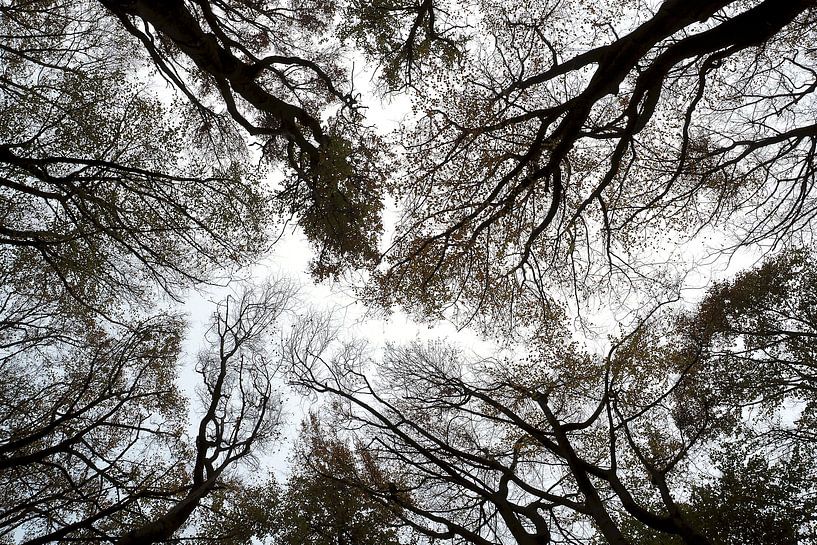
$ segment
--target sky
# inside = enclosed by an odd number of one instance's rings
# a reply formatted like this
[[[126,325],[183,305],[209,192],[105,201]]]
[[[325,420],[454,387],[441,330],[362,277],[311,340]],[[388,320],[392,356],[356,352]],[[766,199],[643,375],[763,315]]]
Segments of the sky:
[[[239,272],[238,277],[251,283],[259,283],[271,278],[287,278],[299,285],[297,306],[303,311],[331,312],[345,335],[366,340],[375,356],[389,343],[401,344],[418,339],[425,341],[444,339],[463,349],[464,353],[477,358],[490,356],[501,348],[470,329],[458,329],[452,323],[443,321],[419,322],[398,309],[388,315],[367,308],[354,297],[354,287],[346,281],[315,283],[308,271],[312,251],[305,237],[293,223],[260,262]],[[766,252],[757,248],[743,249],[730,258],[709,262],[713,249],[725,244],[724,234],[718,234],[716,225],[713,238],[699,237],[680,248],[667,241],[675,257],[680,256],[680,265],[707,264],[690,272],[683,280],[681,292],[683,300],[690,304],[700,299],[713,282],[733,276],[737,271],[756,265]],[[180,386],[192,395],[198,378],[193,369],[196,354],[205,344],[204,335],[217,302],[241,285],[239,280],[229,285],[189,291],[182,307],[188,318],[188,334],[183,346],[185,363],[180,376]],[[362,94],[360,101],[366,108],[366,118],[379,134],[385,135],[400,127],[410,113],[410,99],[405,95],[380,96],[374,89],[375,82],[373,70],[363,58],[348,58],[348,64],[354,67],[354,89]],[[284,441],[262,453],[261,458],[280,480],[286,475],[291,442],[304,415],[314,407],[313,401],[302,397],[282,386],[285,403]],[[623,319],[603,300],[592,301],[592,328],[577,328],[576,335],[587,347],[605,353],[609,347],[609,334],[615,331],[617,321]],[[382,241],[387,244],[399,212],[395,203],[387,203],[384,219],[385,232]],[[196,422],[195,407],[191,407],[191,425]],[[646,260],[652,256],[638,256]]]

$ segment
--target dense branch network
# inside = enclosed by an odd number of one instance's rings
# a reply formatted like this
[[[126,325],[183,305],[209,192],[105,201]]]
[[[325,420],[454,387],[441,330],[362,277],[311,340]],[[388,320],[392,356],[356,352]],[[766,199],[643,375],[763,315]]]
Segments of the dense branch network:
[[[585,353],[565,335],[529,349],[529,358],[467,361],[460,351],[440,343],[390,348],[376,367],[368,367],[364,349],[351,345],[329,346],[322,320],[306,321],[292,338],[288,356],[300,384],[331,399],[330,412],[365,447],[355,469],[329,468],[324,473],[348,485],[357,487],[398,512],[406,525],[431,538],[471,544],[616,543],[668,542],[695,545],[751,541],[797,543],[815,539],[817,530],[810,515],[814,505],[812,479],[817,466],[810,427],[814,417],[813,319],[814,261],[802,253],[791,253],[740,276],[735,281],[714,287],[694,313],[658,312],[617,340],[604,358]],[[725,502],[751,488],[766,499],[755,504],[764,515],[744,525],[745,510]],[[794,407],[803,407],[793,424],[779,419]]]
[[[248,134],[262,138],[263,153],[270,159],[283,159],[292,174],[278,194],[282,213],[296,214],[308,237],[317,244],[319,252],[313,269],[318,278],[337,273],[342,269],[371,263],[376,257],[376,240],[380,230],[381,190],[387,166],[377,162],[386,159],[376,137],[364,126],[355,98],[350,91],[343,91],[345,73],[338,63],[338,51],[319,46],[315,34],[329,31],[334,9],[319,3],[268,5],[249,2],[195,2],[107,1],[101,2],[118,18],[125,30],[138,38],[161,73],[203,111],[207,112],[199,89],[181,74],[190,71],[204,92],[211,91],[229,114]],[[340,108],[326,124],[321,120],[326,110],[336,105]]]
[[[285,0],[47,0],[0,3],[0,488],[0,540],[34,544],[64,541],[120,543],[306,541],[343,545],[431,540],[476,545],[570,543],[660,544],[806,543],[815,541],[817,270],[813,255],[816,70],[814,0],[535,1],[512,5],[498,0]],[[280,491],[272,480],[254,484],[238,469],[278,439],[280,355],[268,342],[295,291],[284,281],[231,296],[217,308],[195,370],[194,429],[186,428],[186,400],[178,386],[185,321],[164,309],[163,293],[175,299],[263,257],[277,227],[293,217],[316,250],[311,273],[321,280],[352,270],[370,273],[362,294],[368,301],[500,330],[504,346],[525,338],[522,355],[477,360],[443,343],[388,347],[379,361],[317,314],[281,334],[290,381],[329,402],[304,425],[298,468]],[[774,248],[762,265],[713,286],[695,307],[679,309],[675,273],[693,261],[691,248],[711,236],[714,254],[750,244]],[[623,306],[634,293],[637,321],[614,323],[605,354],[583,349],[565,325],[565,289],[575,302],[594,295]],[[402,128],[385,138],[369,127],[347,63],[360,52],[377,68],[378,89],[411,97],[414,111]],[[399,202],[400,216],[387,248],[378,247],[385,193]]]
[[[371,298],[388,304],[407,300],[427,314],[446,307],[464,309],[461,323],[480,315],[516,315],[517,323],[535,315],[544,293],[565,285],[580,297],[623,280],[632,285],[661,276],[655,264],[677,259],[678,241],[714,232],[727,223],[721,248],[793,237],[812,220],[814,126],[807,113],[813,107],[815,72],[803,46],[813,29],[813,1],[735,3],[704,1],[661,3],[651,13],[636,5],[592,7],[583,2],[543,2],[517,9],[487,3],[473,27],[489,36],[486,41],[474,38],[458,70],[429,69],[425,85],[416,85],[416,126],[405,131],[408,159],[398,192],[407,203]]]
[[[0,503],[0,535],[31,545],[71,540],[77,542],[152,543],[167,542],[194,525],[196,511],[212,507],[214,492],[227,485],[240,488],[241,482],[229,471],[277,438],[281,407],[273,380],[279,363],[266,354],[268,337],[281,315],[288,310],[293,289],[284,282],[227,298],[214,315],[212,329],[207,335],[210,346],[201,352],[196,370],[201,381],[196,432],[188,441],[185,397],[174,382],[181,362],[181,343],[184,324],[177,316],[165,316],[113,330],[109,324],[88,328],[90,324],[68,320],[70,329],[8,352],[9,332],[1,328],[4,356],[0,363],[4,372],[0,445],[0,481],[7,492]]]

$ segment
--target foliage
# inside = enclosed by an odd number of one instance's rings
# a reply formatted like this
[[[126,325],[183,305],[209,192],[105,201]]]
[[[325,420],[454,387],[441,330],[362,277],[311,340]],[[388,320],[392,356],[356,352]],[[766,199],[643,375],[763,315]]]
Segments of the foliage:
[[[436,2],[429,0],[415,3],[411,2],[388,0],[375,0],[370,2],[355,0],[350,3],[345,13],[346,19],[341,28],[341,37],[353,39],[358,48],[368,55],[369,59],[381,64],[382,71],[381,76],[389,90],[393,91],[412,86],[415,78],[423,78],[429,70],[455,68],[467,41],[466,26],[456,21],[465,15],[467,7],[453,3]]]
[[[692,485],[689,504],[683,507],[684,512],[702,532],[718,545],[750,544],[755,545],[812,543],[816,536],[813,518],[814,496],[806,492],[811,489],[809,481],[815,470],[813,456],[809,456],[798,450],[772,463],[764,453],[747,456],[745,441],[734,441],[715,452],[714,468],[721,474],[718,478],[710,477],[700,484]],[[622,527],[633,542],[646,545],[669,545],[683,543],[677,538],[647,531],[639,525],[622,521]]]
[[[257,541],[282,545],[373,545],[377,544],[398,545],[406,541],[399,537],[408,533],[397,529],[398,519],[390,508],[346,481],[366,474],[366,468],[359,464],[360,448],[354,448],[323,425],[317,414],[311,414],[302,424],[292,461],[292,472],[284,486],[279,486],[271,476],[258,484],[249,486],[229,485],[214,494],[215,500],[211,508],[202,514],[203,530],[198,541],[234,544],[249,544]]]
[[[0,483],[7,492],[0,501],[0,535],[30,544],[69,540],[82,542],[151,543],[164,542],[189,527],[194,511],[201,506],[216,509],[220,487],[242,482],[229,474],[235,466],[253,458],[254,450],[277,440],[280,404],[272,382],[278,363],[266,353],[268,337],[283,312],[287,311],[292,289],[284,282],[227,299],[217,310],[196,368],[199,378],[199,402],[193,405],[197,421],[192,438],[187,435],[186,403],[176,384],[183,323],[177,316],[160,316],[141,323],[116,326],[109,323],[97,324],[63,315],[71,329],[34,338],[5,337],[0,386]]]
[[[296,217],[318,252],[314,273],[319,279],[336,273],[340,263],[356,266],[371,265],[377,256],[376,240],[382,203],[383,162],[388,159],[372,132],[364,123],[340,60],[343,50],[337,43],[322,37],[332,31],[338,7],[330,0],[288,0],[281,2],[238,0],[212,2],[127,2],[101,0],[123,29],[139,41],[162,76],[172,83],[206,121],[214,117],[224,106],[231,120],[259,142],[265,161],[286,167],[286,179],[275,198],[278,209]],[[321,121],[327,111],[339,109],[328,123]]]
[[[4,7],[0,25],[7,40],[2,51],[4,72],[0,121],[0,203],[2,258],[7,271],[22,271],[18,278],[7,276],[3,288],[27,297],[48,291],[57,299],[63,291],[77,303],[116,318],[124,305],[143,305],[157,285],[172,294],[194,282],[211,281],[215,269],[247,262],[266,247],[269,197],[249,167],[243,145],[209,147],[172,109],[136,78],[140,53],[133,43],[115,31],[114,23],[95,2],[44,2],[44,6],[21,2]]]
[[[615,339],[606,358],[586,352],[566,334],[554,335],[525,359],[504,358],[470,361],[458,350],[444,344],[393,346],[376,366],[377,381],[358,348],[324,343],[314,325],[304,324],[287,353],[301,385],[331,397],[337,418],[356,431],[374,465],[400,485],[394,490],[358,479],[358,487],[397,509],[403,521],[427,536],[480,545],[491,543],[568,542],[724,544],[741,543],[807,543],[814,538],[815,435],[811,432],[814,384],[809,317],[815,294],[814,257],[800,250],[769,261],[727,283],[715,285],[694,312],[658,311],[625,336]]]
[[[196,541],[203,543],[216,542],[228,545],[247,545],[272,534],[279,525],[278,521],[280,500],[280,488],[271,475],[264,480],[255,484],[235,482],[225,483],[211,495],[212,501],[208,508],[200,510],[197,522],[202,526]]]
[[[303,424],[293,463],[293,473],[288,480],[285,492],[281,496],[279,528],[274,542],[283,544],[338,545],[398,545],[402,543],[396,528],[397,518],[390,508],[372,499],[359,489],[346,483],[345,479],[361,475],[366,469],[357,466],[356,450],[321,424],[317,415],[311,414]]]
[[[660,300],[675,276],[686,273],[700,247],[728,253],[742,245],[799,239],[801,228],[812,229],[814,125],[807,118],[815,98],[813,59],[807,45],[813,38],[814,6],[809,2],[749,1],[586,2],[586,0],[525,2],[421,2],[413,9],[401,4],[373,3],[395,40],[426,24],[421,7],[431,6],[449,15],[436,41],[441,46],[466,34],[474,37],[460,48],[456,68],[402,58],[404,74],[411,74],[413,115],[399,130],[405,158],[394,186],[403,211],[393,240],[368,294],[369,300],[388,307],[396,304],[433,317],[441,313],[461,324],[474,323],[511,334],[519,324],[537,327],[530,309],[568,298],[580,304],[595,296],[614,304],[649,304],[658,292]],[[386,46],[383,63],[395,63],[395,47]],[[379,26],[367,33],[371,42],[379,43]]]
[[[513,4],[491,0],[31,0],[0,2],[0,488],[0,540],[33,543],[68,541],[132,543],[199,542],[363,545],[421,539],[479,545],[565,543],[807,543],[815,541],[817,266],[813,253],[815,126],[815,9],[812,0],[525,1]],[[162,297],[181,299],[187,289],[231,278],[233,272],[263,256],[275,225],[295,220],[316,251],[310,269],[316,280],[339,279],[349,270],[364,272],[363,299],[382,308],[402,307],[422,316],[478,325],[508,346],[525,341],[515,355],[476,360],[444,342],[390,347],[373,363],[361,342],[342,338],[320,317],[294,325],[283,344],[293,383],[330,398],[327,410],[305,422],[289,482],[255,481],[238,469],[278,439],[280,403],[275,389],[282,356],[268,345],[294,289],[284,282],[232,295],[218,307],[194,368],[200,385],[190,401],[177,388],[185,324]],[[711,286],[698,304],[666,306],[706,240],[715,261],[745,246],[770,249],[761,265]],[[410,98],[413,112],[395,133],[383,137],[367,120],[350,61],[361,53],[377,70],[375,88]],[[567,319],[592,298],[612,311],[640,309],[611,327],[606,354],[585,347]],[[393,231],[382,218],[386,199],[395,198],[400,213]],[[189,433],[184,412],[196,414],[196,429]]]

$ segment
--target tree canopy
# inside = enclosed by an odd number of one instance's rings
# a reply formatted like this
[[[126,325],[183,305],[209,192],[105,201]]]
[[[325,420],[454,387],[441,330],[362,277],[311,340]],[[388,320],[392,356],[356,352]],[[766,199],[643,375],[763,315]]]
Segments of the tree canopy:
[[[68,541],[120,544],[194,542],[354,545],[449,542],[473,545],[573,543],[796,544],[817,542],[817,371],[817,256],[814,229],[817,2],[805,0],[530,0],[513,4],[489,0],[0,0],[0,502],[0,542],[31,544]],[[294,282],[238,282],[283,237],[295,230],[309,242],[311,280],[338,283],[374,312],[406,311],[419,321],[450,321],[493,341],[496,353],[478,356],[449,339],[370,347],[326,316],[300,308]],[[284,478],[265,467],[265,456],[285,443],[281,391],[288,384],[315,402],[302,426]],[[190,293],[229,284],[204,333],[191,328],[179,305]],[[409,103],[396,130],[388,132],[372,110],[392,99]]]
[[[402,57],[404,78],[416,92],[417,121],[406,129],[406,173],[397,188],[407,204],[386,258],[387,268],[376,277],[376,296],[391,301],[411,301],[426,313],[458,302],[466,317],[514,315],[522,322],[539,319],[536,309],[561,285],[580,298],[602,286],[660,280],[660,262],[679,260],[679,244],[727,225],[723,249],[746,243],[789,240],[813,218],[811,198],[814,130],[810,120],[814,79],[807,44],[814,29],[812,2],[731,2],[727,1],[595,2],[573,1],[526,2],[512,7],[503,2],[481,2],[450,9],[428,1],[414,19],[395,5],[394,15],[413,28],[426,28],[425,41],[443,40],[438,56],[453,42],[468,38],[452,70]]]
[[[789,322],[789,309],[804,309],[814,304],[814,260],[789,253],[725,284],[715,285],[694,312],[658,312],[624,336],[612,340],[612,347],[604,357],[585,351],[564,331],[530,350],[527,356],[472,360],[456,348],[444,344],[393,346],[376,365],[377,380],[361,347],[344,345],[331,349],[323,340],[321,329],[308,322],[292,338],[288,356],[300,385],[339,399],[330,410],[367,448],[354,481],[385,505],[397,507],[404,523],[430,538],[482,545],[494,543],[643,543],[725,544],[738,543],[810,543],[817,538],[814,511],[815,438],[812,429],[815,416],[813,343],[809,312],[798,313],[798,323]],[[386,481],[366,478],[366,466],[391,477]]]

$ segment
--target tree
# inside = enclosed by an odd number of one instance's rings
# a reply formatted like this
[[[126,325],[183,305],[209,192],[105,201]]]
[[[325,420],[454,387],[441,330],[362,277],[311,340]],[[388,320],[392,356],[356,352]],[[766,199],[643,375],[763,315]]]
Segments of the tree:
[[[200,360],[202,417],[191,445],[181,436],[181,401],[173,385],[181,322],[156,308],[157,291],[177,297],[187,288],[257,257],[267,245],[271,219],[293,215],[318,250],[312,269],[318,279],[369,267],[368,299],[386,307],[398,303],[431,316],[462,309],[461,324],[478,318],[514,339],[534,329],[528,360],[467,361],[446,345],[391,348],[376,380],[364,373],[361,345],[346,343],[332,358],[324,357],[333,341],[320,319],[296,328],[287,350],[299,383],[334,397],[338,415],[359,429],[360,443],[328,442],[323,473],[337,473],[364,510],[391,525],[393,516],[427,537],[475,543],[658,539],[700,544],[811,538],[814,461],[813,269],[810,252],[786,252],[798,236],[811,245],[814,159],[814,2],[807,0],[667,0],[660,3],[545,0],[509,6],[505,2],[249,0],[34,0],[0,5],[0,101],[0,363],[9,371],[0,396],[6,410],[0,443],[6,478],[26,483],[0,514],[4,534],[38,542],[58,539],[151,542],[191,538],[246,541],[274,524],[234,495],[253,489],[233,468],[275,432],[269,363],[254,339],[271,325],[277,298],[228,304],[211,334],[215,351]],[[723,230],[736,236],[716,250],[769,243],[781,257],[716,287],[694,311],[647,310],[633,329],[622,323],[604,357],[582,350],[563,326],[562,287],[575,299],[624,285],[645,300],[671,285],[672,259],[687,249],[674,238],[697,241]],[[415,120],[387,142],[368,128],[345,61],[347,40],[380,64],[385,86],[408,94],[415,104]],[[752,489],[751,475],[770,478],[763,514],[744,528],[721,507]],[[403,215],[383,256],[378,247],[384,191],[401,199]],[[257,528],[241,532],[221,514],[254,510]],[[303,519],[313,521],[318,502],[305,502],[304,514],[280,535],[301,540]],[[306,473],[288,491],[322,497]],[[263,176],[281,166],[283,182],[271,191]],[[710,475],[694,462],[708,458],[723,474]],[[216,534],[196,535],[196,513]],[[395,138],[405,145],[405,161],[394,160]],[[776,461],[761,449],[765,441],[774,445]],[[716,460],[717,446],[736,457]]]
[[[393,184],[404,205],[394,238],[368,297],[386,306],[400,304],[434,316],[446,309],[463,324],[481,316],[488,325],[505,324],[497,318],[514,318],[507,329],[543,322],[542,309],[567,296],[580,300],[594,292],[640,292],[691,262],[678,241],[692,240],[721,251],[758,243],[797,241],[812,226],[815,127],[809,117],[815,93],[813,60],[807,46],[815,36],[813,1],[701,1],[628,2],[542,1],[511,5],[504,2],[440,2],[432,0],[413,5],[399,2],[357,2],[359,18],[354,30],[373,58],[383,63],[387,74],[400,76],[398,85],[409,85],[415,106],[414,123],[402,128],[406,174]]]
[[[813,517],[813,498],[802,493],[810,487],[808,481],[814,469],[813,461],[801,452],[796,451],[786,458],[771,464],[767,457],[760,455],[747,455],[744,444],[735,442],[724,446],[713,461],[717,470],[721,472],[720,478],[709,478],[703,483],[692,486],[690,502],[682,508],[706,536],[711,536],[713,543],[726,545],[749,544],[761,545],[774,543],[785,544],[810,543],[816,539]],[[648,545],[667,545],[683,543],[677,538],[647,531],[622,519],[622,527],[633,542]]]
[[[267,286],[256,292],[247,291],[232,301],[228,297],[215,314],[210,332],[212,349],[200,354],[197,369],[202,378],[200,397],[204,412],[199,422],[194,444],[194,458],[184,487],[186,494],[174,503],[163,513],[149,517],[116,540],[117,545],[164,542],[168,540],[184,526],[203,499],[219,486],[222,476],[238,462],[253,455],[252,449],[263,446],[277,437],[281,404],[275,395],[272,382],[277,363],[268,356],[265,341],[275,323],[287,309],[293,293],[292,287],[282,282],[276,285]]]
[[[160,501],[177,493],[177,471],[159,461],[178,449],[183,401],[174,383],[182,324],[176,316],[154,318],[112,335],[100,327],[90,328],[76,338],[52,339],[32,349],[2,359],[2,432],[0,436],[0,482],[5,491],[0,502],[0,531],[5,538],[21,536],[25,542],[43,543],[78,534],[94,540],[104,534],[106,523],[128,514],[138,501]],[[74,324],[78,329],[88,324]]]
[[[219,276],[258,257],[269,245],[272,218],[270,190],[261,178],[266,169],[253,167],[245,142],[230,118],[154,91],[145,51],[98,2],[8,2],[0,6],[0,66],[0,261],[0,347],[2,418],[0,433],[0,481],[7,492],[0,502],[0,531],[3,538],[33,543],[68,541],[165,542],[189,525],[191,514],[226,482],[234,482],[232,467],[253,457],[251,448],[274,439],[278,412],[272,381],[274,365],[259,342],[285,307],[290,288],[282,284],[230,301],[216,318],[210,341],[216,353],[204,354],[197,369],[202,379],[201,418],[194,445],[186,442],[186,402],[176,385],[184,323],[179,316],[163,310],[162,293],[178,299],[188,287],[220,281]]]
[[[259,124],[270,138],[263,142],[266,161],[289,160],[297,181],[279,191],[275,208],[263,168],[256,168],[234,118],[207,104],[206,73],[179,80],[184,62],[166,64],[161,55],[180,55],[170,40],[151,48],[137,40],[144,32],[99,2],[12,2],[0,6],[2,73],[0,80],[0,258],[3,262],[0,313],[0,355],[4,375],[0,397],[3,403],[0,480],[12,493],[3,498],[0,525],[4,538],[36,543],[65,540],[140,543],[174,540],[190,529],[193,513],[213,506],[220,488],[242,486],[232,468],[252,457],[252,449],[276,438],[277,406],[272,383],[275,363],[260,342],[284,308],[290,289],[282,285],[229,300],[216,317],[210,340],[213,350],[202,355],[197,368],[202,381],[200,426],[191,445],[183,434],[185,402],[175,385],[183,326],[180,317],[157,310],[162,292],[178,299],[189,286],[218,281],[217,275],[255,259],[268,245],[276,207],[290,214],[313,208],[302,222],[316,241],[334,235],[340,256],[357,252],[373,234],[355,223],[376,216],[380,201],[368,195],[352,214],[347,202],[366,167],[366,149],[334,134],[358,130],[354,116],[345,111],[335,116],[325,137],[314,118],[321,107],[305,105],[315,87],[328,84],[332,97],[343,98],[314,62],[272,56],[257,66],[302,100],[296,118],[315,129],[313,143],[295,137],[296,121],[271,114]],[[305,33],[323,27],[320,10],[297,6],[296,26],[288,10],[268,11],[266,20],[248,21],[241,38],[264,42],[287,24],[294,34],[277,45],[283,54],[298,27]],[[179,86],[164,96],[154,91],[157,72]],[[227,15],[259,15],[251,2]],[[293,73],[294,67],[322,77],[316,84]],[[376,178],[362,192],[378,192]],[[256,75],[244,82],[255,90]],[[280,132],[291,147],[280,146]],[[301,191],[304,178],[311,190]]]
[[[284,486],[279,486],[271,476],[249,487],[228,487],[217,508],[204,513],[201,542],[215,541],[227,544],[247,544],[259,541],[284,545],[358,545],[379,544],[396,545],[407,542],[405,529],[399,529],[399,518],[388,508],[370,498],[361,490],[346,482],[365,475],[383,481],[383,475],[373,475],[358,466],[358,455],[365,456],[365,449],[351,445],[342,439],[320,420],[319,415],[312,413],[303,421],[292,459],[292,472]]]
[[[322,424],[317,414],[310,414],[303,423],[293,463],[293,473],[289,478],[278,509],[279,517],[279,528],[274,541],[286,545],[308,544],[313,545],[399,545],[398,519],[390,509],[371,499],[361,489],[346,484],[345,479],[360,478],[360,471],[356,464],[356,455],[365,453],[361,445],[356,448],[341,439],[326,426]],[[385,476],[377,475],[378,480],[383,481]]]
[[[653,246],[726,224],[739,245],[786,239],[809,222],[813,127],[805,122],[813,95],[813,70],[803,45],[812,31],[813,5],[809,0],[734,2],[724,0],[666,1],[658,5],[541,1],[509,9],[503,2],[297,2],[104,0],[67,14],[65,21],[81,21],[82,9],[88,9],[116,35],[122,50],[145,60],[180,93],[198,127],[228,149],[242,131],[260,144],[265,158],[287,166],[287,179],[275,200],[279,212],[295,214],[308,237],[319,247],[312,271],[320,278],[386,261],[369,286],[368,299],[387,306],[397,302],[433,314],[444,308],[461,308],[465,318],[509,316],[530,325],[541,319],[542,299],[553,301],[553,288],[567,284],[578,299],[602,283],[657,281],[654,264],[674,260],[675,247],[644,260]],[[406,162],[396,165],[388,144],[367,128],[342,59],[345,39],[380,64],[386,85],[414,97],[416,121],[396,137],[406,144]],[[404,213],[393,242],[382,257],[377,248],[384,186],[403,201]],[[28,62],[27,48],[14,54]]]
[[[377,257],[374,244],[379,228],[384,156],[375,137],[363,126],[350,93],[337,90],[343,79],[335,47],[319,48],[314,37],[328,27],[334,9],[330,4],[265,6],[251,2],[206,4],[120,2],[53,2],[13,3],[2,7],[4,44],[0,52],[6,69],[1,83],[4,116],[0,120],[0,168],[3,210],[2,241],[6,252],[22,253],[37,270],[52,271],[56,281],[80,297],[95,289],[93,297],[143,289],[138,280],[158,281],[165,288],[210,279],[213,269],[233,263],[246,263],[266,247],[272,218],[296,215],[307,234],[321,249],[314,268],[319,277],[335,273],[343,263],[359,267]],[[287,165],[287,181],[273,193],[260,179],[281,163]],[[252,168],[251,138],[260,139],[263,168]],[[336,102],[344,105],[324,127],[319,120],[323,110]],[[175,87],[162,97],[153,91],[161,77]],[[179,47],[201,39],[206,46]],[[246,114],[244,100],[258,111]]]
[[[582,351],[565,331],[552,326],[553,335],[523,359],[465,360],[457,350],[443,344],[391,347],[376,371],[365,368],[365,352],[351,344],[332,351],[320,321],[307,322],[294,334],[288,355],[300,384],[328,396],[335,410],[355,431],[379,471],[395,477],[389,484],[358,478],[357,486],[399,514],[406,524],[432,538],[482,545],[490,543],[585,543],[593,537],[607,543],[674,542],[689,544],[800,542],[814,539],[813,500],[817,460],[813,434],[807,431],[813,419],[813,378],[808,311],[813,303],[813,258],[799,251],[769,262],[712,291],[696,310],[686,313],[656,311],[626,336],[615,339],[606,358]],[[791,424],[781,417],[793,410],[798,415]],[[759,513],[751,520],[742,515],[750,511]]]
[[[167,104],[149,89],[149,81],[139,77],[140,50],[118,31],[103,9],[94,2],[53,2],[4,4],[1,14],[3,77],[0,83],[3,105],[0,117],[0,249],[6,272],[3,291],[24,298],[66,299],[117,320],[122,306],[133,307],[149,302],[156,285],[173,294],[192,284],[212,280],[216,269],[242,264],[257,256],[268,245],[269,195],[249,166],[243,140],[214,116],[211,131],[196,133],[197,127],[178,115],[180,103]]]
[[[338,273],[343,268],[367,265],[377,258],[376,240],[380,230],[381,193],[387,165],[381,164],[386,158],[379,140],[365,126],[339,58],[339,46],[318,39],[331,29],[338,8],[331,2],[306,1],[258,2],[245,0],[207,1],[101,0],[123,29],[139,40],[160,73],[177,87],[204,117],[211,117],[208,102],[214,98],[245,131],[260,140],[266,158],[286,163],[290,175],[278,195],[281,211],[296,214],[305,233],[319,247],[313,270],[319,278]],[[321,115],[330,107],[341,108],[324,124]]]
[[[201,378],[197,430],[189,443],[185,431],[184,400],[175,383],[179,363],[182,322],[172,315],[112,332],[90,327],[76,343],[60,339],[3,359],[3,381],[0,395],[3,411],[0,441],[0,482],[7,492],[0,503],[0,535],[30,544],[60,541],[108,541],[122,544],[167,542],[188,526],[193,512],[224,484],[237,481],[231,469],[253,456],[254,450],[277,439],[280,405],[272,382],[277,362],[267,354],[265,341],[281,314],[287,310],[293,289],[284,282],[226,299],[213,316],[213,325],[207,336],[209,347],[200,353],[196,370]]]
[[[287,165],[287,180],[275,199],[279,211],[297,215],[306,235],[319,246],[313,269],[319,278],[377,264],[382,195],[389,173],[407,172],[388,186],[404,202],[404,216],[367,297],[386,305],[399,302],[429,313],[463,302],[466,317],[509,314],[528,323],[555,286],[569,283],[578,297],[601,281],[655,279],[654,261],[638,257],[654,245],[727,223],[737,245],[787,239],[809,222],[813,128],[805,120],[813,95],[813,71],[803,45],[813,29],[812,1],[730,3],[724,0],[668,1],[653,7],[638,3],[536,2],[510,9],[505,3],[353,1],[347,4],[286,2],[106,0],[100,3],[51,4],[60,16],[44,21],[90,40],[92,61],[111,50],[146,61],[184,97],[179,103],[219,152],[241,147],[240,131],[258,140],[266,158]],[[388,86],[411,93],[418,119],[399,136],[407,145],[407,161],[399,167],[384,142],[367,129],[341,58],[344,38],[379,63]],[[84,65],[85,46],[70,50],[69,60],[39,59],[41,49],[13,43],[4,52],[16,65],[61,70]],[[43,11],[14,6],[3,8],[18,25],[8,34],[15,39],[49,39],[30,32],[24,17],[44,17]],[[117,39],[103,45],[83,21],[92,19]],[[20,93],[18,80],[6,84],[9,96]],[[112,64],[104,65],[98,75],[111,81]],[[12,165],[32,159],[5,154]],[[62,51],[55,39],[44,51]],[[674,258],[672,248],[655,260]],[[146,171],[178,176],[153,167]]]

